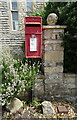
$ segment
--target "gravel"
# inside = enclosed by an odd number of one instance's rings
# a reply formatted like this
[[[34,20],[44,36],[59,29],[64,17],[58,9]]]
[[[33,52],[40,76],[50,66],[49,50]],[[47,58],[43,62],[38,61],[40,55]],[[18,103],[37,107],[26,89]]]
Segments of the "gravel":
[[[71,104],[58,102],[53,102],[52,104],[56,113],[55,115],[47,116],[42,113],[42,109],[40,109],[42,108],[38,109],[34,106],[30,106],[25,104],[23,108],[22,108],[14,114],[11,114],[11,113],[4,110],[3,109],[3,114],[2,118],[5,119],[5,118],[14,119],[26,118],[27,120],[27,118],[31,119],[40,118],[70,118],[77,117],[77,113],[74,112],[75,108],[74,107],[73,108]],[[58,105],[65,105],[68,109],[69,113],[68,111],[68,114],[62,113],[58,113],[57,108]]]

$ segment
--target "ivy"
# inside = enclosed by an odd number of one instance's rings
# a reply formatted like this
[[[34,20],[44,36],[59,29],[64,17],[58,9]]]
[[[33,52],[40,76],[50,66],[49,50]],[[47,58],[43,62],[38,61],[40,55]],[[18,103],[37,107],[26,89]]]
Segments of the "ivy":
[[[51,13],[56,13],[58,15],[58,19],[57,24],[60,25],[66,25],[67,27],[67,29],[65,29],[65,36],[63,40],[64,52],[64,72],[69,73],[77,73],[77,2],[49,2],[46,5],[45,9],[44,7],[44,13],[42,14],[45,14],[41,17],[43,17],[43,24],[47,24],[46,20],[47,16]]]

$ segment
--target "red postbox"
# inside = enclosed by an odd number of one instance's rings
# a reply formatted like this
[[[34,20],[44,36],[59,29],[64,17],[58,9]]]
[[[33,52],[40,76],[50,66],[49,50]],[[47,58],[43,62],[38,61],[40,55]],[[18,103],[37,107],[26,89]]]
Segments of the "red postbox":
[[[33,17],[25,17],[25,50],[26,58],[41,58],[42,56],[42,18],[41,17],[37,17],[31,16]]]

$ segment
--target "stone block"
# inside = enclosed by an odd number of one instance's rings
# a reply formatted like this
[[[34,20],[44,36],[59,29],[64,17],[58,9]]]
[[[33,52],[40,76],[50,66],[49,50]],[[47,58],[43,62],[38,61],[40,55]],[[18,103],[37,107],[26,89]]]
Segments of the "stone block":
[[[60,46],[63,41],[61,40],[55,40],[47,39],[45,40],[44,41],[44,45],[49,44],[60,44]]]
[[[44,90],[44,86],[40,85],[36,85],[34,89],[36,90],[34,91],[43,92]]]
[[[55,67],[56,66],[56,62],[54,62],[44,61],[44,67]]]
[[[73,103],[75,103],[76,97],[75,96],[73,97],[69,96],[71,95],[66,95],[65,98],[66,101]]]
[[[38,76],[38,80],[37,78],[35,81],[35,82],[33,86],[33,90],[34,88],[33,93],[34,98],[39,99],[43,99],[44,95],[44,87],[43,80],[46,78],[43,76]],[[40,77],[42,78],[40,79],[39,80]]]
[[[52,88],[54,89],[54,86],[56,90],[64,91],[63,90],[65,91],[66,90],[66,86],[61,82],[54,84],[52,84]]]
[[[51,116],[55,114],[56,114],[51,102],[49,101],[44,101],[40,104],[42,105],[43,113],[45,115]]]
[[[54,74],[46,73],[47,78],[45,79],[45,83],[63,83],[63,77],[61,73],[59,74]]]
[[[53,49],[51,45],[45,45],[45,46],[44,50],[47,51],[52,51]]]
[[[49,52],[45,52],[44,60],[47,61],[51,61],[58,62],[61,61],[59,62],[63,61],[63,52],[61,51],[51,51]]]
[[[63,74],[64,83],[67,84],[77,84],[75,83],[76,81],[75,74]]]
[[[46,91],[51,92],[52,90],[52,84],[50,83],[51,84],[47,83],[45,85],[45,89]]]
[[[76,88],[76,85],[74,84],[69,84],[68,83],[67,88],[71,89]]]
[[[66,26],[62,26],[59,25],[55,26],[43,26],[44,35],[45,34],[47,34],[47,30],[49,34],[49,32],[52,33],[64,33],[64,28],[66,28]]]
[[[77,89],[73,88],[71,89],[69,89],[71,94],[71,96],[77,96]]]
[[[36,84],[33,92],[34,99],[35,98],[42,100],[44,97],[44,86],[40,86],[40,84],[38,85],[36,87]]]
[[[55,84],[55,85],[62,82],[62,80],[60,79],[46,79],[45,82],[46,85],[47,83],[50,84]]]
[[[40,83],[35,83],[35,87],[36,89],[40,89],[41,86],[42,88],[43,84],[42,82],[38,82]]]
[[[59,66],[55,67],[45,67],[44,70],[45,74],[46,72],[51,73],[62,73],[63,71],[63,67],[62,66]]]
[[[63,51],[64,49],[65,48],[60,45],[62,44],[53,44],[53,50],[58,51]]]
[[[44,32],[44,39],[50,39],[52,31],[53,30],[46,30],[42,31]]]
[[[34,81],[36,85],[36,83],[42,84],[43,83],[43,79],[38,79],[40,78],[37,79]]]
[[[37,81],[41,81],[41,82],[45,79],[46,79],[45,75],[39,75],[38,74],[37,79],[34,80]]]
[[[11,104],[7,105],[7,109],[10,110],[11,113],[16,113],[19,109],[23,107],[23,103],[17,98],[15,98],[9,103]]]
[[[46,82],[45,85],[45,90],[46,96],[48,96],[47,100],[49,98],[50,100],[51,96],[55,96],[60,95],[60,97],[64,97],[64,96],[69,94],[70,96],[71,94],[71,92],[67,89],[66,88],[66,87],[63,83],[59,81],[60,82],[52,83],[53,82],[49,83],[51,82]]]

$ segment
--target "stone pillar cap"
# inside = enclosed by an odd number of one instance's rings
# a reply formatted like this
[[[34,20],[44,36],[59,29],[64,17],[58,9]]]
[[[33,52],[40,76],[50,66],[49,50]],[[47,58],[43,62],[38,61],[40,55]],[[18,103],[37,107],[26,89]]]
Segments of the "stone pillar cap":
[[[57,21],[58,17],[55,13],[50,13],[47,18],[47,23],[50,25],[55,25]]]

